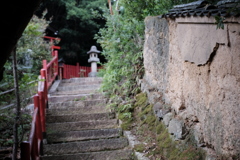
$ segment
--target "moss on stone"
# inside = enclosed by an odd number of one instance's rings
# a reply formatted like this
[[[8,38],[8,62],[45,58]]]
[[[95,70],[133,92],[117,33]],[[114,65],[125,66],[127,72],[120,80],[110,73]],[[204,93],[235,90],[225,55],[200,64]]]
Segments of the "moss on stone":
[[[148,124],[148,127],[155,127],[155,125],[156,117],[153,115],[149,115],[145,117],[147,118],[143,121],[142,120],[142,124]]]
[[[192,146],[193,145],[177,147],[177,145],[175,141],[173,141],[168,131],[163,124],[160,125],[158,125],[158,132],[160,132],[157,137],[158,145],[160,149],[161,153],[165,157],[169,160],[203,160],[205,156],[204,152],[197,148]]]
[[[184,150],[185,151],[180,152],[180,154],[178,154],[179,159],[182,160],[186,160],[184,159],[189,160],[194,160],[192,159],[196,160],[194,159],[200,160],[204,160],[205,158],[205,153],[202,151],[194,147],[190,146],[189,147]]]
[[[147,114],[152,112],[152,109],[153,105],[147,105],[146,107],[142,107],[141,110],[142,110],[138,115],[139,117],[143,117],[143,116],[147,115]]]
[[[159,134],[164,131],[165,127],[163,123],[158,123],[158,125],[156,127],[156,134]]]
[[[152,138],[156,143],[155,149],[150,149],[148,153],[149,156],[156,155],[160,155],[164,157],[164,159],[173,160],[203,160],[205,156],[204,152],[193,146],[194,142],[188,143],[183,144],[185,145],[179,145],[176,140],[175,142],[171,137],[167,129],[163,123],[158,121],[153,111],[153,105],[149,105],[148,102],[147,96],[145,93],[141,93],[136,96],[136,100],[135,104],[130,107],[121,106],[121,112],[118,112],[118,118],[123,122],[121,126],[123,130],[131,130],[133,122],[139,126],[138,130],[143,129],[145,131],[140,133],[144,136],[142,138],[146,137],[146,132],[148,132],[150,136],[147,138]],[[134,149],[139,152],[142,152],[145,148],[143,144],[138,144],[140,145],[135,145]],[[188,140],[193,140],[190,136]],[[146,130],[147,127],[147,131]]]
[[[126,121],[127,121],[127,119],[124,113],[119,113],[118,115],[118,119],[122,120],[123,122]]]
[[[120,113],[133,112],[134,110],[134,109],[131,104],[132,103],[130,103],[123,105],[119,105],[118,108],[118,112]]]
[[[121,124],[121,128],[124,130],[130,130],[132,127],[132,120],[127,120],[129,121],[126,121]]]
[[[147,97],[146,93],[141,93],[137,95],[136,96],[136,102],[134,106],[135,107],[140,107],[146,105],[147,101]]]
[[[145,149],[145,145],[143,144],[136,144],[136,146],[135,144],[133,149],[138,152],[143,152]]]

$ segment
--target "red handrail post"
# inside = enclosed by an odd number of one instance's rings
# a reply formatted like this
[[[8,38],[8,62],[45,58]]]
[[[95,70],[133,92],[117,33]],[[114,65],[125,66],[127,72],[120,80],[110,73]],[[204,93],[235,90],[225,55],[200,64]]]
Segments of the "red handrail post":
[[[58,76],[59,74],[59,79],[62,80],[63,78],[63,67],[61,66],[60,65],[59,70],[58,74],[59,72]]]
[[[63,74],[62,77],[64,80],[66,78],[65,74],[66,66],[67,65],[63,64],[62,69]]]
[[[34,136],[32,150],[32,154],[31,155],[33,160],[34,160],[38,159],[36,158],[39,157],[38,151],[38,147],[37,143],[38,141],[36,133]],[[36,131],[36,128],[35,129]]]
[[[45,81],[47,81],[48,83],[49,78],[48,80],[47,73],[47,60],[43,60],[42,62],[43,64],[43,68],[46,72],[43,76],[42,72],[42,68],[40,72],[42,78],[45,77]]]
[[[43,69],[47,69],[47,60],[43,60],[42,62],[43,64]]]
[[[21,150],[21,160],[30,160],[31,156],[30,158],[31,153],[30,148],[30,143],[27,141],[23,141],[25,142],[21,142],[20,146]]]
[[[55,62],[55,76],[58,75],[58,52],[59,51],[55,50],[56,61]]]
[[[68,79],[67,75],[68,65],[64,64],[64,78],[67,79]]]
[[[46,103],[48,100],[48,96],[47,98],[48,90],[48,84],[47,77],[47,73],[46,69],[41,69],[40,74],[41,74],[41,78],[44,79],[44,88],[43,92],[44,90],[45,99]]]
[[[38,111],[36,119],[36,125],[35,123],[36,129],[35,127],[36,131],[35,130],[36,133],[36,138],[42,140],[42,128],[41,119],[39,111],[40,104],[39,101],[39,95],[35,95],[34,98],[34,109],[38,108]]]
[[[77,74],[76,73],[77,77],[80,77],[80,67],[78,62],[77,64],[77,72],[76,70]]]
[[[39,94],[39,100],[40,108],[39,108],[41,120],[41,128],[43,137],[44,139],[46,135],[46,131],[45,118],[45,112],[46,106],[44,93],[45,92],[41,91],[37,93]]]

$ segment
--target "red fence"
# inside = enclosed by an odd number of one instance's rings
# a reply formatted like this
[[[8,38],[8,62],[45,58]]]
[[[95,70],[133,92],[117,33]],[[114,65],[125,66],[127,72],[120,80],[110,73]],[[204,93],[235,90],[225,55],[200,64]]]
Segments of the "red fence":
[[[78,65],[73,66],[75,65],[70,65],[64,64],[63,67],[61,67],[59,72],[62,72],[62,78],[64,79],[68,79],[76,77],[88,77],[88,75],[91,71],[91,67],[83,66],[79,66],[79,63],[76,64]],[[98,71],[100,69],[102,69],[102,67],[98,67]],[[61,76],[61,73],[60,74]]]
[[[91,67],[81,66],[79,66],[78,62],[76,66],[72,65],[68,65],[64,64],[63,67],[63,79],[68,79],[76,77],[88,77],[88,73],[92,72],[91,71]]]

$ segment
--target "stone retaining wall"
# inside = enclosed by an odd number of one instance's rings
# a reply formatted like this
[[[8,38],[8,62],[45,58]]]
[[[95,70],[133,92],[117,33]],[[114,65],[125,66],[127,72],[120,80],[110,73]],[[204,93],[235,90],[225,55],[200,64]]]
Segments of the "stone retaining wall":
[[[240,156],[240,64],[240,20],[232,18],[227,19],[223,30],[216,30],[216,26],[214,17],[195,17],[171,19],[161,19],[157,17],[147,17],[145,20],[146,27],[145,32],[144,57],[145,76],[141,81],[141,87],[143,91],[147,92],[150,102],[154,104],[154,110],[157,115],[168,127],[169,131],[176,140],[183,140],[189,134],[193,135],[199,147],[203,147],[208,153],[208,159],[215,158],[218,156],[227,157]]]

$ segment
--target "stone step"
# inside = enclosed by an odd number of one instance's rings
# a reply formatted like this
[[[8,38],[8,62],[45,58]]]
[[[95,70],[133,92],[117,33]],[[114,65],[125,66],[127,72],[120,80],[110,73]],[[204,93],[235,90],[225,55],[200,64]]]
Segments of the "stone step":
[[[82,94],[78,95],[74,95],[66,96],[59,95],[61,96],[54,96],[50,95],[48,98],[49,102],[49,104],[58,102],[59,103],[65,102],[68,101],[72,101],[87,100],[102,99],[104,98],[104,95],[102,94]]]
[[[128,141],[127,138],[114,138],[110,139],[106,139],[94,140],[75,142],[62,143],[50,144],[44,145],[43,150],[44,154],[47,155],[55,155],[70,154],[86,152],[94,152],[108,150],[113,150],[122,149],[128,145]]]
[[[102,82],[103,81],[97,81],[99,80],[95,81],[86,81],[72,82],[67,82],[61,81],[61,84],[59,85],[64,86],[70,86],[85,85],[97,85],[101,86]]]
[[[98,91],[94,89],[81,89],[83,90],[69,91],[57,91],[51,94],[52,95],[63,95],[67,96],[72,95],[87,94],[94,94],[98,93]]]
[[[86,121],[97,120],[101,120],[114,119],[115,117],[115,113],[111,112],[104,112],[106,113],[101,113],[85,114],[69,115],[58,115],[54,116],[48,115],[46,118],[47,123],[53,123],[70,122]]]
[[[69,86],[65,84],[58,86],[57,91],[76,91],[90,89],[94,90],[98,90],[100,87],[100,85],[95,85],[97,84],[91,85],[73,85]]]
[[[133,160],[133,152],[130,150],[115,150],[111,151],[107,151],[97,152],[86,153],[68,154],[60,155],[50,156],[46,156],[42,157],[41,156],[42,160]]]
[[[47,132],[48,133],[50,134],[58,132],[71,131],[87,130],[94,129],[102,129],[117,128],[118,123],[117,119],[110,119],[108,120],[87,121],[72,122],[58,123],[48,123],[46,124]]]
[[[102,77],[84,77],[82,78],[77,78],[65,79],[60,82],[63,83],[78,83],[83,84],[87,83],[85,84],[89,84],[93,83],[91,84],[96,83],[102,83]]]
[[[48,139],[48,143],[52,143],[67,142],[73,141],[90,140],[98,139],[115,138],[120,137],[122,134],[122,130],[120,129],[98,129],[94,130],[90,130],[76,131],[60,132],[49,134],[47,136]]]
[[[47,116],[65,115],[72,115],[70,114],[74,115],[81,114],[86,114],[101,113],[110,112],[110,109],[108,109],[104,106],[89,106],[85,107],[76,107],[60,108],[62,107],[57,108],[47,109]]]
[[[82,108],[92,106],[98,107],[99,106],[105,106],[106,104],[106,99],[90,100],[83,100],[75,99],[75,101],[59,102],[61,103],[55,102],[57,103],[50,103],[49,105],[49,109],[67,108],[72,107],[78,108]]]

